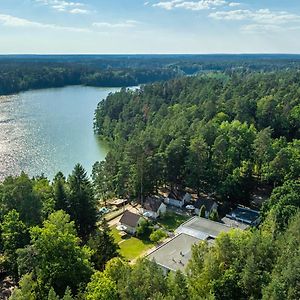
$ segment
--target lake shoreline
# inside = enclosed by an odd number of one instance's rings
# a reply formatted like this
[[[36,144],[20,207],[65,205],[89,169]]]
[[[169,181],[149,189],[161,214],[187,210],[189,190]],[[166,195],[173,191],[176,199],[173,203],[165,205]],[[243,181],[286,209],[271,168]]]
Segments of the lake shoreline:
[[[131,89],[140,87],[142,85],[135,86],[137,85],[130,86],[126,86],[122,87],[118,86],[101,86],[91,85],[77,84],[74,84],[70,85],[56,86],[40,88],[35,88],[27,89],[12,93],[4,94],[0,94],[0,97],[7,96],[12,96],[17,95],[28,92],[40,91],[44,90],[53,89],[58,89],[70,87],[89,87],[94,88],[113,89],[117,89],[126,88]]]
[[[94,133],[93,126],[94,112],[99,102],[106,98],[109,93],[117,92],[121,88],[105,88],[77,85],[64,87],[34,90],[11,95],[2,95],[0,103],[0,181],[10,175],[14,176],[23,171],[32,176],[37,176],[43,173],[49,178],[53,178],[57,172],[62,171],[66,177],[72,170],[76,163],[81,163],[90,175],[94,163],[105,159],[108,149],[108,143]]]

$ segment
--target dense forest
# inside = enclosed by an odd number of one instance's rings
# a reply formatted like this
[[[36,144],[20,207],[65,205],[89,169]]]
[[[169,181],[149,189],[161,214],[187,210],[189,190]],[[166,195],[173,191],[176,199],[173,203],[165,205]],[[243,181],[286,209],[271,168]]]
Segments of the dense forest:
[[[179,74],[175,71],[167,68],[148,69],[144,68],[132,69],[127,68],[117,69],[100,69],[93,67],[83,66],[79,64],[62,63],[58,63],[20,62],[7,63],[0,60],[0,95],[11,94],[32,89],[36,89],[56,87],[61,87],[69,85],[81,85],[105,87],[113,87],[134,86],[145,83],[173,78]]]
[[[0,185],[0,265],[2,277],[10,276],[17,286],[9,298],[14,300],[57,299],[142,300],[229,299],[300,299],[300,178],[300,99],[299,70],[289,70],[263,72],[227,70],[223,72],[201,74],[190,77],[182,77],[163,82],[145,85],[134,91],[125,89],[110,95],[98,105],[95,115],[95,132],[110,142],[110,150],[105,161],[94,164],[92,180],[78,164],[67,178],[60,171],[52,181],[41,175],[30,179],[24,172],[19,176],[6,178]],[[213,193],[220,202],[232,205],[239,203],[249,204],[253,190],[258,187],[269,187],[271,195],[261,208],[262,223],[259,227],[243,231],[236,229],[220,235],[212,245],[202,242],[193,247],[192,257],[185,274],[179,272],[166,274],[153,262],[142,259],[131,265],[121,257],[106,221],[97,215],[97,198],[105,199],[114,196],[126,197],[137,201],[156,192],[162,186],[189,188],[198,193]]]
[[[37,89],[53,87],[62,87],[68,85],[83,85],[107,87],[122,87],[135,86],[156,81],[166,80],[180,76],[187,75],[193,75],[213,71],[218,71],[222,72],[236,70],[268,71],[292,69],[298,69],[300,65],[300,55],[4,55],[0,57],[0,95],[15,93],[32,89]]]
[[[282,184],[287,180],[298,180],[300,172],[300,106],[299,71],[294,71],[271,73],[251,73],[212,74],[181,78],[162,83],[156,83],[144,86],[135,91],[124,89],[117,93],[108,96],[107,100],[99,103],[95,116],[95,132],[111,142],[111,149],[105,161],[94,166],[94,178],[101,178],[98,188],[100,194],[105,195],[112,191],[120,196],[139,198],[156,192],[158,188],[164,185],[172,187],[189,187],[197,192],[214,193],[223,200],[247,204],[254,188],[263,185],[274,187]]]
[[[84,291],[86,286],[95,270],[103,270],[106,262],[117,255],[118,248],[110,234],[107,223],[103,220],[97,224],[98,219],[97,212],[97,204],[92,185],[84,169],[80,165],[76,165],[71,175],[67,179],[60,171],[51,182],[43,176],[30,179],[24,172],[20,176],[7,178],[0,185],[0,196],[1,240],[0,247],[1,253],[0,268],[2,277],[9,275],[17,284],[20,279],[20,289],[16,289],[10,299],[49,299],[57,299],[51,294],[66,295],[64,299],[72,299],[71,294],[79,294]]]

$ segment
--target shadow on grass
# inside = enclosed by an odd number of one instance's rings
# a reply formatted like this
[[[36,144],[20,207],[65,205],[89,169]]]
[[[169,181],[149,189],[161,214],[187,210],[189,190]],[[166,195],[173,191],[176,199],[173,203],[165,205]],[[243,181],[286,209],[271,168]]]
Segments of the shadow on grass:
[[[190,218],[190,216],[186,216],[180,215],[173,213],[169,213],[163,217],[158,221],[158,225],[162,226],[165,229],[169,231],[173,231],[179,227],[179,226]]]

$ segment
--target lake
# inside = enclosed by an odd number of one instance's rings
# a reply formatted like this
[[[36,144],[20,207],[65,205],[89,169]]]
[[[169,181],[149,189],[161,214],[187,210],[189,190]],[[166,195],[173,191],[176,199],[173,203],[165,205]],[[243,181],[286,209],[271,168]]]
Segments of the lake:
[[[9,175],[18,175],[23,170],[31,176],[39,175],[43,172],[50,180],[59,170],[68,176],[76,163],[81,163],[90,174],[95,161],[104,160],[108,147],[93,134],[93,122],[94,112],[98,103],[110,93],[119,90],[118,88],[100,88],[80,86],[69,86],[69,87],[31,91],[9,96],[0,96],[0,180]]]

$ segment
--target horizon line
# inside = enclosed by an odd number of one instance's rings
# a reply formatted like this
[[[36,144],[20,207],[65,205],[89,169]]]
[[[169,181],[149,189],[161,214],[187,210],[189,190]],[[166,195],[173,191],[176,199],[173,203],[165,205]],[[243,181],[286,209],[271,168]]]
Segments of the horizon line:
[[[118,56],[135,56],[142,55],[146,56],[155,55],[192,55],[204,55],[202,56],[209,55],[300,55],[300,53],[278,52],[225,52],[197,53],[161,53],[157,52],[159,53],[0,53],[0,56],[68,56],[66,55],[73,56],[75,55],[80,56],[78,55],[86,56],[90,55],[95,56],[107,56],[111,55]]]

